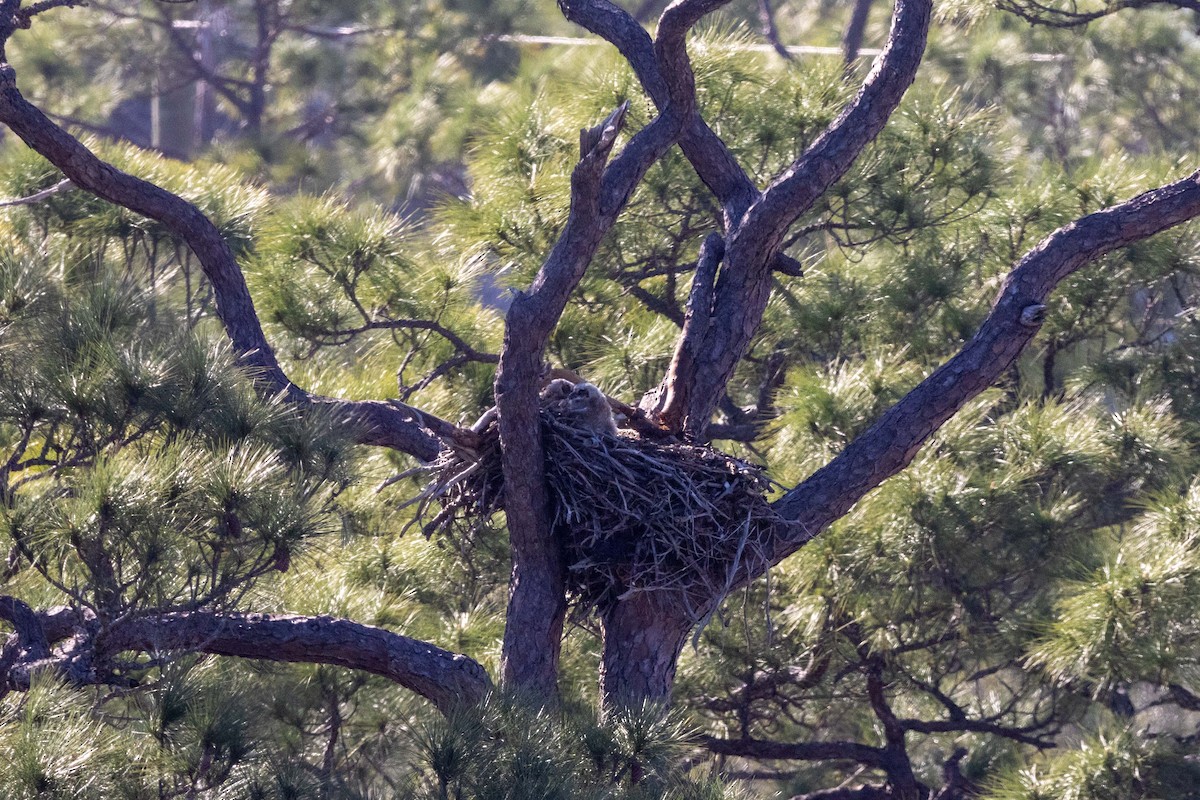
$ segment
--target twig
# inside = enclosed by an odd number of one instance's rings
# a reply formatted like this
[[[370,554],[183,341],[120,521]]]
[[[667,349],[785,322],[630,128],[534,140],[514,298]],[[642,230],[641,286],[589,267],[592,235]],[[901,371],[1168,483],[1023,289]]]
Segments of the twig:
[[[39,202],[64,190],[73,185],[73,183],[69,178],[65,178],[51,186],[25,197],[0,201],[0,207],[9,207],[29,205]]]

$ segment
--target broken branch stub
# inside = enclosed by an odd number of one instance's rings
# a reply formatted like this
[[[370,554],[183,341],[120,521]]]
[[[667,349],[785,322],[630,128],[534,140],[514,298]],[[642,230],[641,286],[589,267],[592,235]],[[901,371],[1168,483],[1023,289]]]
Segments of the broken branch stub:
[[[601,161],[605,161],[620,131],[623,128],[630,101],[626,100],[613,111],[598,125],[580,130],[580,159],[586,159],[590,157]]]

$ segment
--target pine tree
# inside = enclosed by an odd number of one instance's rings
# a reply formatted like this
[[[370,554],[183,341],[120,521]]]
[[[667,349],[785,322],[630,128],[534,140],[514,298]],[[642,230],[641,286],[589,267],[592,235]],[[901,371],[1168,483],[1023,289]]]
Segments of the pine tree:
[[[0,233],[0,539],[8,550],[0,617],[12,630],[0,650],[0,785],[10,797],[735,797],[721,776],[804,797],[1159,797],[1194,792],[1197,696],[1194,303],[1200,183],[1177,163],[1196,129],[1195,109],[1167,102],[1200,68],[1177,11],[1104,12],[1087,32],[1019,28],[1011,12],[1055,24],[1084,21],[1079,12],[1015,4],[1007,16],[960,3],[934,26],[924,0],[898,1],[879,67],[867,76],[837,60],[785,62],[740,31],[690,29],[724,3],[684,0],[666,9],[652,37],[615,5],[560,2],[564,17],[618,46],[620,57],[588,50],[519,66],[472,34],[497,14],[514,30],[524,4],[419,4],[407,13],[431,26],[406,31],[388,9],[293,8],[280,30],[282,91],[206,162],[183,164],[128,146],[75,138],[24,100],[25,65],[0,71],[0,118],[25,142],[6,141],[0,183],[10,198]],[[371,190],[459,159],[471,193],[381,208],[334,195],[290,194],[314,152],[357,161]],[[300,113],[302,76],[391,60],[408,66],[385,80],[323,78],[355,105],[345,136],[273,153],[268,141]],[[617,438],[573,428],[567,406],[537,396],[553,376],[600,385],[625,429]],[[29,42],[30,75],[48,75],[34,40],[80,11],[2,1],[0,42]],[[340,52],[306,29],[352,25],[358,12],[383,14],[391,44]],[[100,63],[89,53],[30,94],[49,107]],[[152,26],[194,10],[148,6]],[[274,3],[228,4],[249,20]],[[107,113],[99,91],[73,113]],[[820,31],[836,40],[846,20],[835,14]]]

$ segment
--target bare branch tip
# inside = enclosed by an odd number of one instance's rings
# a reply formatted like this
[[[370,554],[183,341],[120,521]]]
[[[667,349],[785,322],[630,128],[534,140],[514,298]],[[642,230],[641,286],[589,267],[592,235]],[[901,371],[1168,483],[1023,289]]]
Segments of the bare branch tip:
[[[610,150],[618,134],[623,127],[630,104],[630,100],[625,100],[599,124],[591,128],[580,129],[580,157],[585,158],[594,153],[604,155]]]

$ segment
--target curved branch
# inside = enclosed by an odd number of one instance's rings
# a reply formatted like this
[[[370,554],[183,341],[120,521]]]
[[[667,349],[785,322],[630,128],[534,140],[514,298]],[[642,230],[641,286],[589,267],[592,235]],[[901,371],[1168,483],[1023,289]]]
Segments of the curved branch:
[[[119,653],[130,651],[157,653],[172,651],[199,652],[267,661],[335,665],[383,676],[431,700],[442,713],[481,702],[491,689],[491,680],[482,666],[468,657],[378,627],[326,616],[221,613],[194,611],[131,619],[101,633],[90,614],[63,607],[37,613],[17,598],[0,595],[0,618],[15,625],[17,642],[6,644],[0,652],[0,680],[13,684],[13,667],[23,667],[16,683],[26,689],[32,669],[56,668],[72,681],[102,683],[112,678],[101,670],[78,668],[78,663],[99,664],[111,662]],[[51,653],[50,646],[74,638],[74,642]]]
[[[1052,233],[1020,261],[1006,280],[987,318],[964,348],[911,391],[828,464],[775,502],[774,508],[793,525],[774,539],[767,563],[775,563],[795,551],[845,512],[871,489],[909,464],[927,438],[959,409],[1000,377],[1038,332],[1049,293],[1069,275],[1104,254],[1200,216],[1200,170],[1179,181],[1145,193],[1119,205],[1088,215]]]
[[[923,57],[933,4],[921,0],[898,0],[888,41],[856,97],[846,108],[791,166],[774,179],[748,211],[731,244],[733,248],[748,247],[748,264],[756,266],[768,258],[754,253],[773,253],[792,224],[813,206],[829,187],[847,172],[862,151],[883,129],[914,79]]]
[[[304,393],[296,401],[332,411],[340,426],[358,444],[384,447],[401,451],[427,462],[436,459],[443,447],[434,434],[449,435],[451,428],[467,439],[472,439],[462,429],[423,411],[416,415],[390,401],[361,400],[355,401],[326,397]],[[437,420],[433,426],[424,423]]]
[[[265,339],[244,280],[231,250],[216,228],[194,205],[155,185],[120,171],[98,158],[81,143],[27,102],[17,89],[15,72],[9,64],[0,66],[0,119],[33,149],[57,167],[76,185],[97,196],[160,222],[182,238],[198,257],[214,290],[218,315],[230,337],[241,362],[290,395],[300,391],[285,376]]]
[[[436,457],[440,449],[438,440],[400,412],[384,403],[346,401],[312,395],[292,383],[280,366],[264,334],[245,281],[231,249],[213,223],[195,205],[155,185],[121,171],[101,159],[25,99],[17,89],[15,70],[6,63],[0,64],[0,119],[34,150],[63,172],[72,183],[99,197],[160,222],[188,245],[200,262],[216,299],[216,310],[240,362],[268,393],[281,394],[293,402],[333,407],[359,443],[385,446],[401,450],[428,461]],[[5,32],[0,26],[0,44]]]
[[[664,109],[670,98],[670,92],[656,55],[654,42],[639,22],[625,10],[606,0],[560,0],[559,5],[565,17],[614,45],[632,67],[639,81],[659,109]],[[727,230],[731,228],[758,195],[757,188],[716,133],[698,116],[687,123],[679,137],[679,146],[700,178],[722,205]]]
[[[134,619],[110,632],[101,643],[111,656],[123,651],[153,652],[182,650],[268,661],[335,665],[368,672],[387,678],[430,700],[443,713],[482,701],[492,686],[485,669],[472,659],[384,629],[337,617],[196,612]]]

